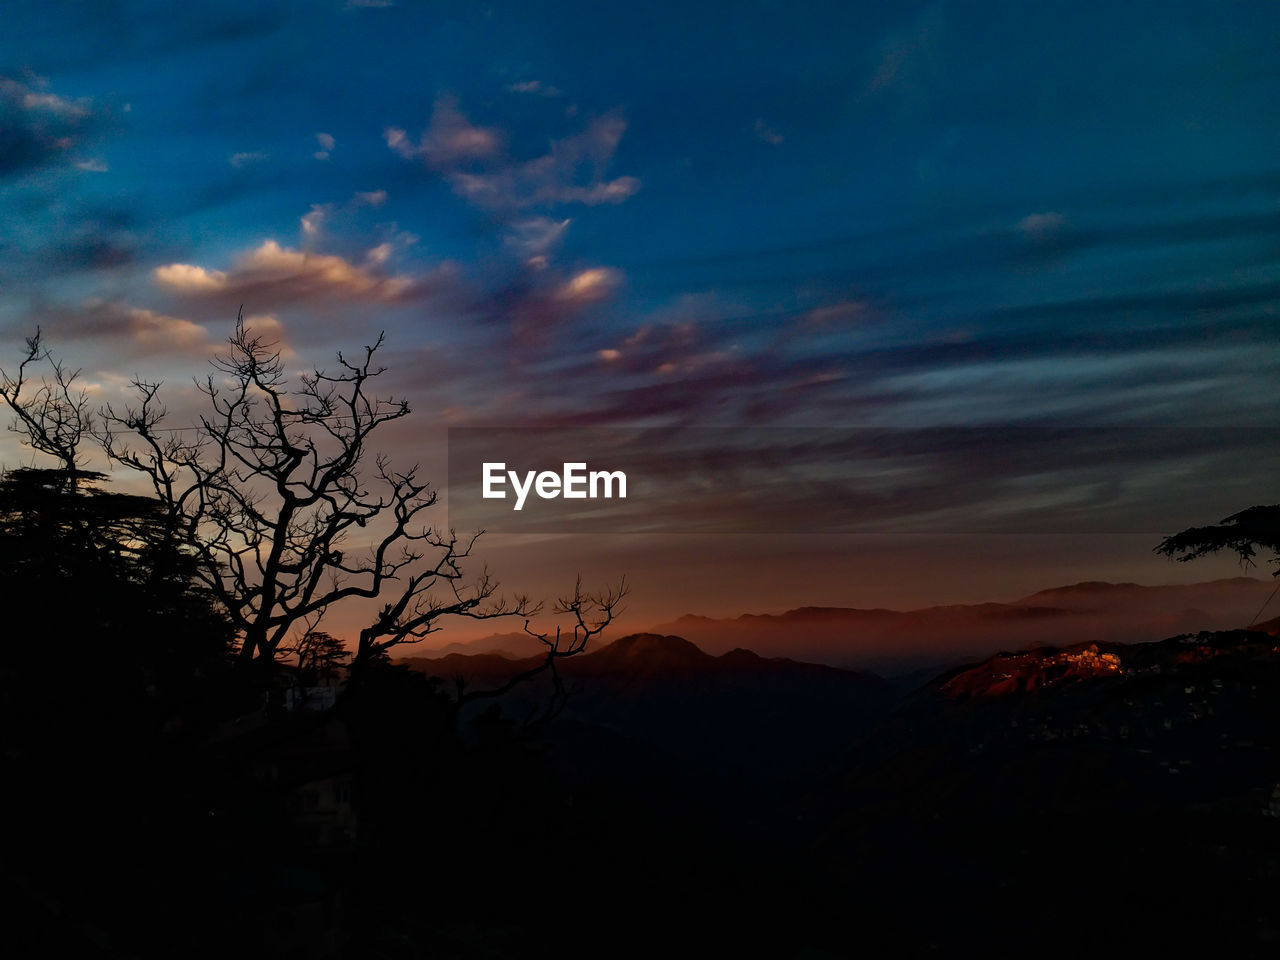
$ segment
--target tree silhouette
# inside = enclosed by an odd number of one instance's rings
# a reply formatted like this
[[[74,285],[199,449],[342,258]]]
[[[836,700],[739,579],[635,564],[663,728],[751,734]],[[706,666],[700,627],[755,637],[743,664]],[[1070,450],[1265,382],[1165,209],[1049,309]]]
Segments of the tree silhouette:
[[[1155,548],[1155,552],[1185,562],[1226,550],[1236,553],[1245,566],[1253,566],[1258,548],[1275,553],[1270,562],[1280,564],[1280,505],[1258,505],[1229,516],[1216,525],[1189,528],[1166,538]],[[1273,576],[1280,576],[1280,566],[1278,566]]]
[[[105,929],[122,933],[133,955],[226,955],[291,924],[291,885],[299,875],[351,894],[351,931],[368,931],[386,911],[386,888],[423,892],[432,860],[427,850],[406,853],[400,815],[412,809],[452,810],[457,856],[504,856],[481,800],[540,785],[546,760],[522,731],[557,714],[566,694],[555,664],[581,651],[613,621],[627,585],[595,595],[578,583],[552,612],[571,619],[571,630],[536,633],[529,618],[540,608],[522,596],[503,602],[487,572],[467,582],[461,568],[479,534],[464,540],[420,524],[437,497],[413,468],[400,473],[368,446],[378,427],[409,414],[407,403],[372,396],[377,342],[330,374],[319,370],[289,382],[279,352],[237,322],[228,354],[201,384],[208,406],[196,429],[167,423],[158,383],[138,381],[135,407],[91,413],[76,378],[46,350],[37,331],[13,377],[0,370],[0,391],[29,447],[58,461],[57,469],[19,469],[0,474],[0,580],[9,595],[0,666],[0,745],[13,786],[0,792],[0,816],[24,827],[6,850],[5,867],[70,915],[91,911]],[[455,689],[392,661],[387,651],[435,632],[446,615],[481,618],[525,614],[525,629],[544,640],[547,654],[540,668],[494,690]],[[335,602],[391,595],[361,633],[345,694],[331,711],[263,710],[281,655],[294,654],[304,681],[327,681],[344,669],[350,652],[318,623]],[[297,810],[318,782],[359,810],[359,873],[317,856]],[[475,700],[496,706],[501,695],[546,670],[553,679],[552,701],[517,730],[496,709],[478,719],[474,739],[461,731],[460,712]],[[105,492],[106,475],[85,468],[81,446],[99,440],[110,458],[149,479],[154,497]],[[66,870],[55,843],[73,852],[77,870]],[[119,884],[123,862],[143,879]]]
[[[0,369],[0,396],[16,416],[11,428],[34,450],[58,461],[57,469],[21,468],[0,473],[0,580],[14,600],[6,614],[7,645],[1,670],[8,704],[28,720],[47,713],[47,699],[32,682],[50,668],[49,651],[56,650],[64,666],[60,677],[72,703],[60,705],[58,724],[97,715],[91,728],[105,734],[116,721],[137,725],[144,739],[154,734],[154,721],[189,714],[199,699],[192,687],[193,677],[217,671],[233,640],[231,626],[214,595],[199,582],[196,552],[174,535],[165,506],[151,497],[104,491],[105,474],[82,468],[81,446],[95,428],[87,393],[76,386],[80,371],[69,371],[44,345],[40,330],[26,340],[26,349],[14,375]]]
[[[455,709],[476,701],[504,696],[518,686],[545,674],[550,675],[552,692],[546,703],[530,712],[524,721],[524,727],[529,728],[548,722],[561,712],[567,700],[568,694],[557,668],[559,660],[582,653],[591,640],[600,636],[614,621],[629,590],[625,575],[616,587],[596,593],[585,592],[579,575],[572,593],[557,600],[552,613],[572,616],[571,629],[565,633],[558,625],[554,632],[533,630],[526,619],[523,632],[541,641],[545,649],[544,657],[538,665],[514,675],[498,687],[467,690],[461,678],[456,681],[457,691]]]
[[[290,649],[297,657],[299,671],[310,681],[320,683],[336,680],[350,659],[351,654],[340,639],[324,631],[312,629],[306,631],[300,639]]]
[[[0,579],[16,601],[7,612],[6,632],[13,640],[4,659],[15,683],[48,669],[50,649],[58,651],[66,681],[82,673],[89,685],[116,686],[120,697],[169,698],[173,707],[191,693],[181,687],[194,673],[224,658],[233,639],[230,624],[213,597],[197,580],[194,554],[165,535],[166,519],[161,505],[152,498],[102,491],[102,474],[78,470],[76,487],[66,485],[65,471],[23,468],[0,475]]]
[[[0,368],[0,396],[16,415],[16,422],[11,429],[24,435],[24,442],[34,450],[56,458],[62,466],[61,480],[74,487],[79,478],[79,447],[94,425],[87,393],[75,387],[80,371],[69,371],[43,345],[41,332],[38,327],[34,335],[26,339],[26,352],[12,376]],[[32,366],[46,363],[51,372],[34,383],[31,378]]]
[[[353,360],[339,353],[335,372],[317,369],[290,384],[277,347],[246,329],[242,314],[229,341],[231,351],[214,362],[218,372],[197,383],[209,406],[194,433],[168,429],[158,383],[137,380],[138,404],[122,412],[103,410],[105,450],[112,459],[147,476],[172,525],[196,551],[201,579],[227,609],[240,637],[239,658],[242,663],[271,663],[288,637],[336,603],[357,598],[375,598],[394,585],[398,592],[361,634],[353,669],[396,644],[416,641],[439,629],[438,620],[451,615],[476,619],[532,614],[539,608],[526,597],[501,598],[487,570],[468,583],[461,569],[479,534],[465,538],[421,524],[420,518],[438,499],[416,466],[398,472],[384,455],[370,452],[370,438],[380,427],[410,414],[407,401],[373,396],[370,384],[386,369],[373,363],[382,337]],[[367,548],[350,540],[358,534],[373,539]]]

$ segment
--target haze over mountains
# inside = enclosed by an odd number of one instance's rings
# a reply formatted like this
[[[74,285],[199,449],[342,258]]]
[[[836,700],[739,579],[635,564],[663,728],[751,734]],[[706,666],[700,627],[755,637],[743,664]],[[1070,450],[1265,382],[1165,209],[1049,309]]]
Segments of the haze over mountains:
[[[943,666],[957,661],[1040,644],[1061,645],[1084,641],[1147,642],[1183,633],[1244,627],[1254,618],[1274,587],[1274,582],[1242,577],[1187,585],[1146,586],[1132,583],[1087,582],[1040,591],[1012,602],[937,606],[910,611],[820,607],[798,608],[779,615],[745,615],[731,619],[712,619],[689,615],[654,629],[684,636],[711,654],[742,646],[765,656],[780,656],[889,673]]]
[[[713,657],[741,648],[765,657],[779,657],[888,674],[899,674],[942,667],[1000,652],[1038,645],[1068,645],[1080,642],[1145,642],[1185,633],[1246,627],[1254,619],[1276,586],[1270,578],[1239,577],[1192,584],[1147,586],[1134,583],[1086,582],[1043,590],[1011,602],[947,605],[904,611],[879,608],[801,607],[778,614],[745,614],[732,618],[712,618],[689,614],[651,628],[650,633],[682,637]],[[450,654],[496,654],[515,660],[540,654],[540,642],[522,633],[502,633],[467,643],[455,643],[424,654],[433,657]],[[1270,606],[1265,616],[1275,616]]]

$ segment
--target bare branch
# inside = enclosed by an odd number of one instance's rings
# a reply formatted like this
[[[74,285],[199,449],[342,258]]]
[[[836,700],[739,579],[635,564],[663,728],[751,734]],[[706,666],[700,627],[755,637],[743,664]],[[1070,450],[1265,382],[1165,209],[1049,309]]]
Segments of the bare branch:
[[[241,660],[270,660],[299,633],[316,632],[313,619],[339,601],[378,597],[394,582],[402,592],[376,620],[360,650],[366,657],[397,643],[421,639],[443,615],[486,617],[529,613],[533,608],[526,600],[496,601],[487,574],[469,591],[460,589],[461,565],[474,542],[436,535],[419,520],[437,501],[436,493],[412,468],[402,472],[368,448],[372,436],[382,425],[410,414],[407,401],[373,395],[371,382],[385,370],[375,362],[382,336],[352,359],[340,353],[335,371],[314,370],[291,383],[278,347],[246,328],[241,311],[226,354],[213,361],[214,373],[195,383],[208,404],[194,435],[167,430],[157,383],[134,382],[137,404],[124,411],[103,409],[101,439],[110,458],[145,475],[168,511],[174,529],[193,545],[201,562],[201,577],[227,607],[241,637]],[[450,586],[443,600],[430,593],[437,585]]]
[[[94,423],[87,392],[76,387],[81,371],[67,369],[43,344],[41,332],[38,328],[33,336],[26,338],[26,351],[13,376],[0,368],[0,396],[17,416],[11,430],[25,435],[26,444],[40,452],[56,458],[62,465],[70,483],[74,485],[78,467],[78,450],[82,439],[93,430]],[[31,367],[43,363],[48,365],[50,373],[34,383],[31,379]]]
[[[514,676],[498,687],[467,691],[462,678],[458,678],[455,709],[474,701],[502,697],[522,685],[544,674],[549,674],[552,684],[552,694],[540,709],[533,710],[523,723],[526,728],[546,723],[559,714],[567,701],[568,695],[557,667],[559,660],[584,652],[590,640],[602,635],[622,610],[622,600],[631,592],[624,575],[617,586],[598,593],[585,592],[579,574],[572,593],[558,600],[552,610],[552,614],[573,615],[568,632],[557,625],[554,633],[531,630],[529,619],[524,622],[524,631],[544,644],[547,652],[541,663]]]

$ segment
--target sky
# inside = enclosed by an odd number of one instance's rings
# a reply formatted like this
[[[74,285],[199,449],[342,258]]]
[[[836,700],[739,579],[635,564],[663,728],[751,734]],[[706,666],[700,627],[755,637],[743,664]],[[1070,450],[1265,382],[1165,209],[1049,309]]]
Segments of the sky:
[[[36,325],[100,403],[123,403],[131,377],[164,380],[172,424],[193,423],[199,407],[191,384],[230,335],[238,308],[300,370],[385,335],[383,386],[415,410],[383,433],[390,454],[443,473],[447,427],[636,428],[872,428],[918,439],[928,429],[981,430],[924,464],[930,487],[965,491],[936,524],[893,525],[922,507],[896,498],[875,532],[818,534],[831,499],[799,500],[771,533],[554,534],[490,534],[482,552],[506,584],[539,594],[558,590],[577,573],[632,580],[636,622],[822,604],[897,606],[1007,598],[1075,579],[1190,580],[1239,572],[1225,561],[1182,567],[1151,557],[1152,537],[1268,499],[1267,439],[1280,423],[1280,57],[1280,7],[1273,3],[851,3],[453,4],[328,0],[193,4],[7,2],[0,48],[0,365],[7,369]],[[1062,521],[973,536],[953,512],[1030,496],[1042,511],[1072,505]],[[1108,451],[991,441],[991,430],[1064,427],[1121,429]],[[34,462],[11,435],[0,442],[5,466]]]

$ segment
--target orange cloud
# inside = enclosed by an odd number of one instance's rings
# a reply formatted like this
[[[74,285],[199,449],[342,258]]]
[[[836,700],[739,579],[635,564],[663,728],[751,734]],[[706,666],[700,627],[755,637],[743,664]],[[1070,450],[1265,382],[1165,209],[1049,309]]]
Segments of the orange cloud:
[[[253,303],[286,303],[328,298],[385,303],[401,302],[435,289],[442,271],[427,277],[390,273],[383,270],[391,251],[386,244],[374,247],[360,263],[337,255],[315,253],[284,247],[274,240],[267,240],[258,247],[242,255],[230,270],[214,270],[191,264],[175,263],[155,268],[152,279],[159,286],[178,296],[188,298],[214,298]]]

